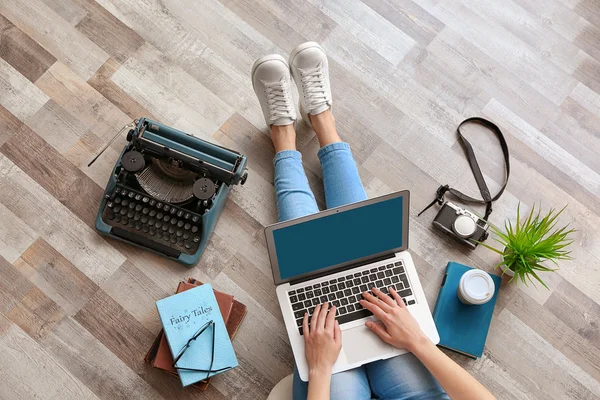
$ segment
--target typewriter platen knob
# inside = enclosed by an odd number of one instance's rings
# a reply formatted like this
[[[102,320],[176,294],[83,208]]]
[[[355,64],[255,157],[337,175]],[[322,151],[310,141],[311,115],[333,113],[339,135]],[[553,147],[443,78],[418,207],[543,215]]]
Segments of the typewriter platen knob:
[[[143,154],[137,151],[133,150],[126,153],[122,156],[121,162],[124,169],[129,172],[135,173],[143,169],[145,165],[145,162]]]
[[[244,173],[241,178],[240,183],[242,185],[244,185],[248,177],[248,172],[244,172]]]

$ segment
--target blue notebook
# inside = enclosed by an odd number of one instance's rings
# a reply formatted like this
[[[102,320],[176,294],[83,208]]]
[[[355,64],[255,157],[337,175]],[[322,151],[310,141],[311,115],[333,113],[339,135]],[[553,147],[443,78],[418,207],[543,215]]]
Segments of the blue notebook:
[[[448,262],[446,272],[438,297],[433,314],[434,319],[440,338],[439,346],[449,349],[473,358],[481,357],[487,337],[501,282],[501,277],[490,273],[495,285],[495,293],[490,301],[482,305],[466,305],[459,300],[457,290],[460,279],[464,273],[473,268],[454,262]]]
[[[183,386],[186,386],[236,367],[238,362],[211,286],[208,283],[155,302],[168,344],[174,359],[180,354],[188,342],[189,346],[175,365],[182,368],[218,371],[210,373],[177,369]],[[194,341],[189,341],[204,327],[207,327]],[[214,359],[213,357],[213,344],[214,342]],[[214,327],[210,322],[214,321]]]

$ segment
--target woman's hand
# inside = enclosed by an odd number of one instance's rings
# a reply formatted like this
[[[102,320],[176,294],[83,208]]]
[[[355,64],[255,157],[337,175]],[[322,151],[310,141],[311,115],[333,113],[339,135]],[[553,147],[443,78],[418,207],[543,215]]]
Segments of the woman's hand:
[[[412,352],[420,345],[429,341],[417,322],[408,310],[402,299],[393,288],[389,289],[395,301],[377,288],[372,288],[373,292],[378,296],[376,297],[366,292],[363,293],[364,300],[359,301],[362,306],[372,312],[381,323],[370,321],[366,322],[366,326],[378,335],[385,342],[397,348],[404,348]]]
[[[342,347],[341,330],[338,323],[335,319],[336,311],[335,305],[328,312],[328,303],[326,302],[322,305],[316,305],[309,327],[309,318],[307,313],[305,313],[303,323],[303,329],[305,345],[305,353],[310,373],[330,374],[332,370],[333,365],[337,359]]]

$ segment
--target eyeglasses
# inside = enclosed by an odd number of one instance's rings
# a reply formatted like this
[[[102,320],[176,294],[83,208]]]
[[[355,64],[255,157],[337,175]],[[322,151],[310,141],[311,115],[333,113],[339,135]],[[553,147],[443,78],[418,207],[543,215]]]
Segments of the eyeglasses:
[[[218,369],[213,369],[214,358],[215,340],[215,324],[213,320],[210,320],[203,325],[188,341],[180,351],[175,358],[172,366],[179,371],[185,371],[206,372],[207,374],[206,379],[213,373],[218,373],[226,370],[231,367],[227,367]],[[210,328],[212,328],[212,343],[211,358],[210,365],[208,370],[204,369],[199,369],[183,367],[180,367],[176,365],[179,360],[190,346],[192,342],[196,340],[202,334]]]

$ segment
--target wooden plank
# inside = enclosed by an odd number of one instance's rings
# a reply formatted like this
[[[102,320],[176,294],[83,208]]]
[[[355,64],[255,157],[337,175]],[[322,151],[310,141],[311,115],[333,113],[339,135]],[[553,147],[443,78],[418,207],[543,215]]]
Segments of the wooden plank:
[[[76,25],[83,19],[88,15],[88,12],[75,1],[77,0],[42,0],[45,4],[57,14],[63,18],[69,25],[74,26]]]
[[[100,68],[88,81],[88,84],[101,94],[112,103],[133,120],[143,117],[147,117],[151,119],[156,120],[154,116],[137,102],[136,99],[131,97],[110,79],[121,65],[116,60],[111,57]]]
[[[19,120],[11,113],[5,108],[0,104],[0,146],[3,144],[14,134],[22,127],[22,122]]]
[[[42,340],[41,344],[61,365],[65,369],[78,379],[100,398],[113,399],[162,399],[163,397],[126,365],[106,347],[95,338],[92,334],[71,318],[67,317],[57,323],[52,332]]]
[[[144,40],[133,30],[93,0],[75,0],[79,7],[86,10],[86,16],[79,21],[75,26],[78,30],[120,63],[125,61],[143,44]]]
[[[0,203],[0,256],[12,263],[19,258],[22,253],[37,239],[37,233],[24,223],[8,209],[4,205]]]
[[[34,341],[24,332],[13,324],[0,338],[0,350],[4,356],[0,366],[0,370],[3,377],[0,381],[0,392],[7,398],[13,399],[50,398],[73,399],[98,399],[84,384],[68,372],[58,363],[38,344]],[[1,315],[0,319],[5,319]]]
[[[104,282],[124,261],[124,257],[116,250],[99,237],[90,227],[86,225],[70,211],[65,208],[61,203],[18,167],[2,154],[0,158],[0,182],[3,189],[0,193],[0,202],[4,205],[52,246],[96,283]]]
[[[0,57],[4,60],[30,81],[35,82],[57,59],[49,53],[42,47],[14,25],[8,20],[0,15]]]
[[[23,121],[35,113],[48,101],[48,97],[40,90],[3,59],[0,58],[0,105],[20,120]]]
[[[84,79],[88,79],[105,62],[108,57],[106,53],[62,18],[54,11],[39,0],[32,0],[25,2],[17,0],[5,0],[0,5],[0,13],[36,41],[50,53]]]
[[[67,315],[73,315],[85,304],[99,287],[66,259],[55,249],[42,239],[38,239],[22,254],[21,258],[14,263],[14,267],[18,270],[64,310]]]

